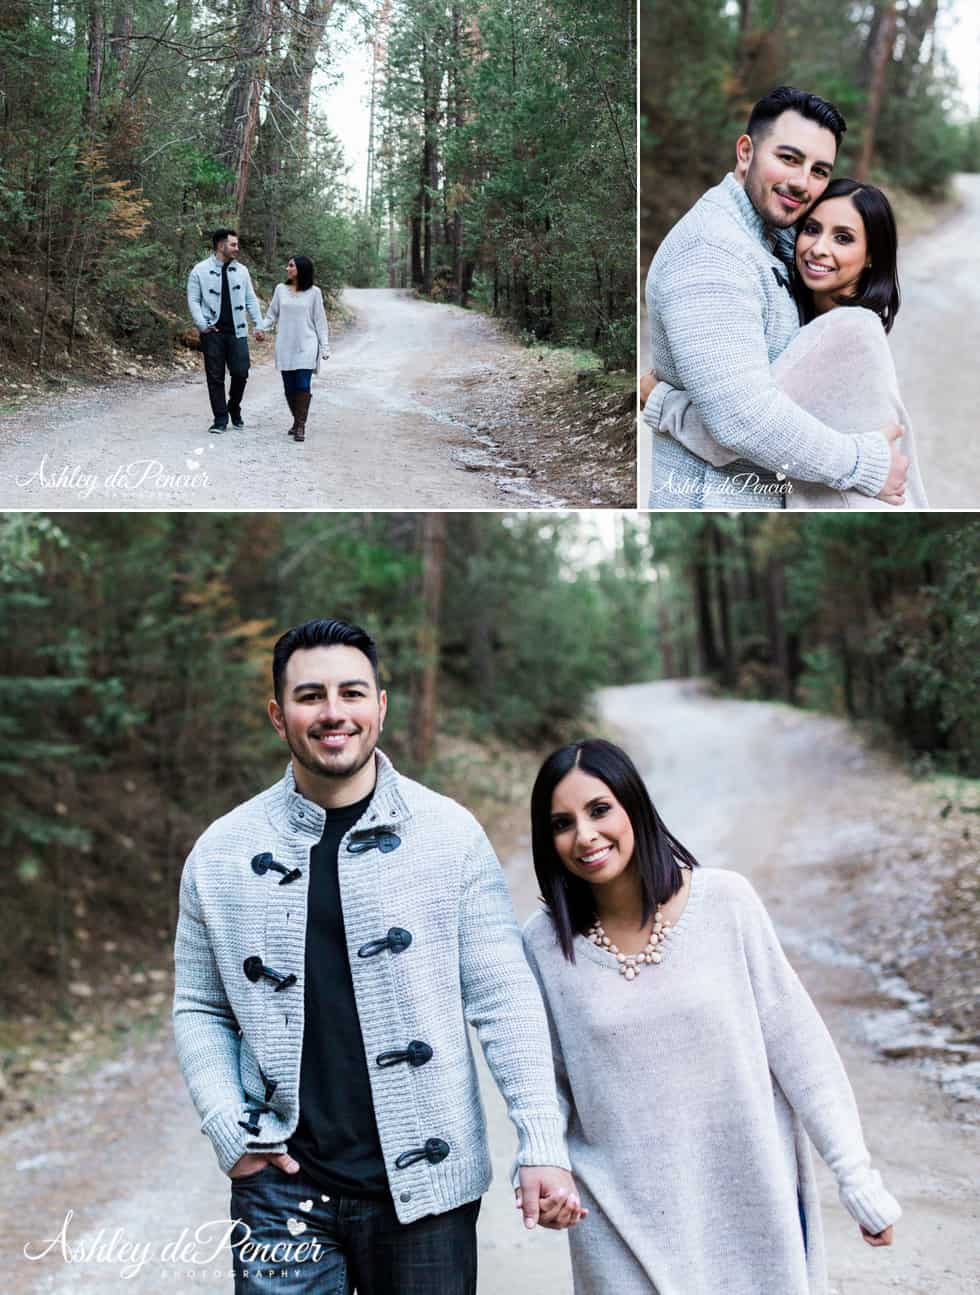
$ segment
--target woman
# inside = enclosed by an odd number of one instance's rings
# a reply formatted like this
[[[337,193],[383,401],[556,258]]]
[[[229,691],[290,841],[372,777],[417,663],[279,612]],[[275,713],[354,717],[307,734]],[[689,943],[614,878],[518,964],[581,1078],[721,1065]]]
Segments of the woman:
[[[811,1138],[837,1178],[841,1199],[870,1245],[889,1245],[900,1209],[870,1166],[852,1093],[834,1045],[809,997],[782,952],[768,917],[749,882],[735,872],[702,868],[661,821],[629,756],[608,742],[590,739],[562,748],[544,761],[530,801],[534,866],[545,906],[524,927],[525,949],[546,1004],[573,1171],[588,1220],[569,1232],[576,1295],[822,1295],[827,1290],[818,1198],[807,1138]]]
[[[772,365],[772,374],[779,388],[801,407],[841,434],[858,434],[897,423],[905,430],[899,446],[910,461],[904,499],[884,500],[795,479],[785,496],[787,508],[850,508],[871,510],[900,506],[910,509],[928,509],[907,411],[901,401],[893,360],[886,339],[901,303],[897,273],[897,234],[893,213],[884,192],[874,186],[844,178],[833,180],[797,227],[795,293],[804,327]],[[669,390],[655,431],[670,435],[717,468],[745,457],[719,444],[704,426],[687,393]],[[787,465],[786,476],[793,478],[792,465]]]
[[[290,258],[286,268],[286,282],[277,286],[260,328],[267,330],[278,324],[275,355],[276,367],[282,374],[286,399],[293,416],[293,423],[287,432],[298,442],[303,442],[310,403],[312,372],[319,371],[320,359],[329,357],[329,334],[321,291],[314,283],[314,266],[309,258],[300,255]]]

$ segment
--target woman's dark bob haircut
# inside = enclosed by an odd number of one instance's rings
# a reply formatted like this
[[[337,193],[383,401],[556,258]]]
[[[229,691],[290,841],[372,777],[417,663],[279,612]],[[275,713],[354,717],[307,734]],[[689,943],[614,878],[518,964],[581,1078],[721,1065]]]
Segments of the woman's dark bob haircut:
[[[797,224],[798,233],[804,229],[807,221],[827,199],[849,197],[862,218],[871,265],[863,271],[854,296],[835,298],[836,305],[865,307],[878,315],[887,333],[891,330],[900,306],[900,294],[897,270],[897,231],[892,209],[886,195],[875,186],[842,177],[831,181],[817,201]],[[803,310],[804,322],[810,322],[815,315],[812,293],[797,277],[799,297]]]
[[[625,751],[603,739],[586,739],[561,748],[547,758],[538,773],[531,795],[532,846],[534,866],[542,897],[552,919],[564,958],[574,963],[574,935],[585,933],[597,918],[591,884],[567,871],[556,852],[552,822],[552,799],[555,788],[571,770],[578,768],[603,782],[628,815],[635,836],[634,859],[641,881],[643,900],[643,922],[650,919],[658,903],[666,903],[682,886],[680,865],[697,866],[697,861],[666,827],[652,803],[641,776]]]
[[[297,273],[295,283],[298,291],[304,291],[313,286],[315,270],[313,262],[307,257],[300,255],[296,255],[291,258],[296,266]]]

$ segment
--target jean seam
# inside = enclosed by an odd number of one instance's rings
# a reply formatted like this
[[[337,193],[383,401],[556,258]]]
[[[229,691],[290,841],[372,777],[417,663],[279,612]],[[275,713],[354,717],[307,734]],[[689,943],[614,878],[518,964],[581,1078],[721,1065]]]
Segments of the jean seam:
[[[346,1295],[347,1291],[347,1264],[346,1257],[341,1253],[339,1256],[340,1260],[340,1264],[338,1284],[334,1287],[334,1295]]]

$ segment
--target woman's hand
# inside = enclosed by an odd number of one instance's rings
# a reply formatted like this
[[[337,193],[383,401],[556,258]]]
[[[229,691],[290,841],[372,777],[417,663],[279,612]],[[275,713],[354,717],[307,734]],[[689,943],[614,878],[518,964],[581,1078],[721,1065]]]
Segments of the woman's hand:
[[[904,428],[897,424],[884,430],[883,434],[888,442],[891,456],[889,475],[877,497],[894,506],[902,506],[905,502],[905,491],[910,459],[901,452],[898,443],[902,437]]]
[[[642,375],[640,379],[639,388],[640,408],[643,409],[652,391],[657,384],[658,380],[656,373],[651,369]]]
[[[888,1227],[878,1234],[873,1234],[869,1232],[862,1226],[860,1226],[861,1235],[865,1242],[873,1247],[890,1246],[893,1242],[893,1226]]]

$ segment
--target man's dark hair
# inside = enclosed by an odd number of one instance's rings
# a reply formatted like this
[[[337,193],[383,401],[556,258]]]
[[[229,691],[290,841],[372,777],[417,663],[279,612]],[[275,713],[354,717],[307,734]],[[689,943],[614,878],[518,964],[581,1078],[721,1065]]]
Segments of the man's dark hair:
[[[281,636],[275,645],[273,657],[273,680],[274,694],[278,703],[282,705],[282,686],[289,658],[296,650],[339,645],[353,647],[362,652],[370,661],[376,685],[378,681],[378,661],[376,644],[372,637],[360,627],[338,619],[314,619],[291,629]]]
[[[546,759],[536,778],[531,797],[532,856],[537,880],[564,957],[574,963],[574,936],[585,933],[597,917],[592,886],[566,869],[556,850],[552,822],[552,799],[555,786],[576,767],[605,783],[627,814],[634,834],[634,858],[641,885],[643,922],[647,922],[658,904],[664,903],[682,887],[681,865],[697,866],[696,858],[669,831],[656,810],[637,768],[624,750],[602,739],[585,739],[559,749]]]
[[[751,136],[754,145],[767,135],[776,119],[785,111],[793,111],[807,119],[817,123],[833,133],[838,147],[847,128],[844,117],[834,105],[816,95],[788,86],[782,86],[773,90],[755,104],[749,118],[745,133]]]
[[[301,255],[296,255],[291,258],[294,262],[296,267],[296,286],[298,291],[304,291],[313,286],[315,270],[313,262],[308,257]]]
[[[212,232],[212,246],[213,250],[217,248],[218,244],[222,242],[229,236],[237,236],[237,230],[228,228],[220,228]]]

